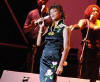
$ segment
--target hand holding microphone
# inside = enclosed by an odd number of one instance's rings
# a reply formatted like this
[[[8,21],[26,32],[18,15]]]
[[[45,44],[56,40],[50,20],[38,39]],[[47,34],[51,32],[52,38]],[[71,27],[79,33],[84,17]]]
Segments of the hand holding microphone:
[[[93,15],[90,15],[89,21],[90,20],[94,19],[93,18]]]
[[[41,18],[40,18],[34,22],[35,26],[37,24],[40,24],[46,20],[49,19],[50,16],[46,16]]]

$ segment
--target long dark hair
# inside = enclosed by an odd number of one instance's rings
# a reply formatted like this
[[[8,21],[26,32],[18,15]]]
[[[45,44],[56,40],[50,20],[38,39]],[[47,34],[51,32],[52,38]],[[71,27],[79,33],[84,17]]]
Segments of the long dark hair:
[[[61,19],[65,19],[65,16],[62,6],[58,4],[55,4],[51,6],[49,10],[49,14],[50,14],[50,10],[54,8],[55,8],[61,12]]]

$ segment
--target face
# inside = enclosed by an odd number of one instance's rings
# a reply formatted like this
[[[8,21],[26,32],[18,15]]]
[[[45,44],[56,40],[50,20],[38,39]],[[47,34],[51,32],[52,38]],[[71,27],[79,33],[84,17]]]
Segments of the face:
[[[38,5],[42,5],[47,3],[48,0],[37,0]]]
[[[52,20],[56,21],[60,19],[61,19],[61,14],[59,10],[55,8],[52,8],[50,11],[50,16]]]
[[[94,8],[93,6],[91,15],[93,15],[93,19],[98,19],[99,15],[99,12],[97,8],[95,6]]]

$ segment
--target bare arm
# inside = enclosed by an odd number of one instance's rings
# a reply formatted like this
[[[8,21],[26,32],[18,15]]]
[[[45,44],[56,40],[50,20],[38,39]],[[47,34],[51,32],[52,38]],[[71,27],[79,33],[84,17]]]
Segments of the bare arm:
[[[79,20],[78,24],[77,24],[80,29],[84,28],[84,27],[87,23],[88,20],[86,19],[83,19]]]
[[[37,41],[37,46],[40,46],[42,38],[42,31],[43,27],[40,27],[38,34]]]
[[[63,45],[63,50],[61,60],[59,65],[63,65],[63,63],[66,59],[67,58],[70,47],[70,29],[69,28],[65,28],[63,32],[63,40],[64,38]]]
[[[57,72],[55,73],[60,74],[63,72],[63,64],[66,59],[67,58],[70,47],[70,29],[66,27],[65,29],[64,27],[63,34],[63,50],[61,59],[59,65],[57,69]]]
[[[94,30],[100,30],[100,26],[94,26]]]
[[[29,32],[37,26],[34,22],[39,18],[40,18],[38,11],[38,9],[34,9],[36,10],[33,10],[29,12],[25,21],[24,27],[24,31],[25,33]]]
[[[95,24],[89,20],[87,19],[83,19],[79,21],[78,24],[77,24],[80,29],[83,29],[86,25],[86,27],[90,27],[92,29],[96,30],[100,29],[100,26],[96,24]]]
[[[95,30],[100,30],[100,20],[96,20],[95,23],[90,22],[92,23],[90,23],[90,27]]]
[[[75,29],[83,29],[86,24],[87,26],[87,21],[89,20],[86,19],[83,19],[79,20],[77,24],[71,25],[68,27],[72,30],[71,31]]]
[[[30,31],[37,26],[34,24],[34,21],[36,20],[32,20],[30,24],[24,24],[24,32],[26,33]]]
[[[42,24],[39,24],[40,28],[38,33],[37,42],[37,46],[40,46],[41,45],[42,37],[43,36],[47,33],[48,29],[49,28],[45,27],[44,22],[44,20]],[[44,26],[46,29],[44,33],[43,34],[43,30]],[[42,20],[42,19],[41,18],[41,20]]]

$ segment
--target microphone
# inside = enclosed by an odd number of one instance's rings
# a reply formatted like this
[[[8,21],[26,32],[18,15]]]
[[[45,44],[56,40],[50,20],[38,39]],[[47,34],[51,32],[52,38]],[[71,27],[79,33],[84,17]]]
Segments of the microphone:
[[[94,19],[93,18],[93,15],[90,15],[89,21],[90,20]]]
[[[43,13],[43,11],[45,7],[45,5],[42,5],[41,13],[42,11]]]
[[[43,18],[43,19],[40,18],[34,22],[34,24],[38,24],[44,21],[45,20],[49,19],[50,16],[48,15],[44,17]]]

